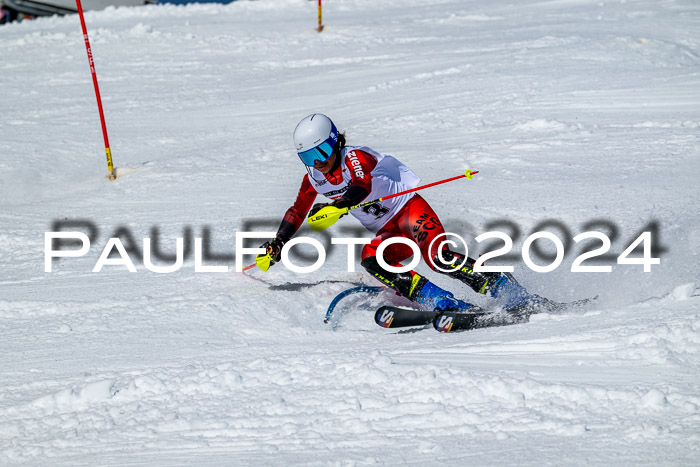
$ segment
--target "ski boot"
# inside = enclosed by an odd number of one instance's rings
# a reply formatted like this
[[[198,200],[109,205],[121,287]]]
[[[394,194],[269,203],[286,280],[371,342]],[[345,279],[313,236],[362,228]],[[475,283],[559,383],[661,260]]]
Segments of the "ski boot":
[[[509,311],[516,312],[531,310],[537,307],[547,304],[549,300],[534,294],[530,294],[510,273],[488,272],[473,272],[474,260],[465,256],[447,249],[442,252],[442,260],[439,254],[434,257],[435,265],[449,271],[440,271],[461,281],[480,294],[487,294],[504,302],[504,308]]]
[[[455,299],[452,293],[441,288],[431,282],[426,278],[414,272],[395,273],[387,271],[380,267],[375,257],[368,257],[360,263],[373,277],[395,290],[398,294],[407,298],[412,301],[435,311],[459,311],[474,308],[474,305]]]
[[[419,290],[409,297],[414,302],[425,305],[429,308],[436,312],[445,311],[463,311],[474,307],[474,305],[456,299],[452,293],[443,289],[426,279],[415,274],[423,283]]]
[[[493,283],[489,290],[491,297],[498,299],[503,300],[505,309],[510,312],[523,313],[534,310],[536,308],[546,307],[550,302],[548,299],[529,292],[521,285],[517,281],[511,273],[501,273],[499,278]]]

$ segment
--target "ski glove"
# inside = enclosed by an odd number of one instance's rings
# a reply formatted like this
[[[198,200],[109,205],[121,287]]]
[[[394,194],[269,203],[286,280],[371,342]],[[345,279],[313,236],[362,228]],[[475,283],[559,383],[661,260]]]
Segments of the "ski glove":
[[[280,261],[281,259],[281,251],[283,246],[285,242],[278,237],[277,236],[274,240],[268,241],[261,245],[261,248],[265,248],[266,252],[263,256],[263,254],[258,255],[258,258],[269,255],[270,259],[270,266]]]
[[[332,203],[317,203],[313,206],[309,212],[308,216],[309,218],[313,216],[324,207],[331,206],[337,207],[338,205],[338,201],[336,201]],[[348,213],[345,213],[340,216],[341,218]]]
[[[327,206],[331,206],[331,203],[315,203],[309,212],[308,216],[309,218],[315,215],[318,211]]]

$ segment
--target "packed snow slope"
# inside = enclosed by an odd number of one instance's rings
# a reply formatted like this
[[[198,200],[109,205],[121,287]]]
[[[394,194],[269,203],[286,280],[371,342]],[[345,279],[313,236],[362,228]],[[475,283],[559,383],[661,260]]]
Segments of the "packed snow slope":
[[[44,18],[0,27],[0,89],[0,464],[59,465],[353,465],[357,464],[522,465],[696,465],[700,456],[700,225],[698,183],[700,172],[700,4],[694,0],[585,1],[331,0],[324,3],[325,31],[315,33],[316,3],[304,0],[264,0],[188,6],[160,5],[89,12],[86,17],[118,180],[107,180],[102,134],[78,16]],[[511,235],[514,249],[501,263],[515,265],[515,276],[533,292],[561,301],[599,295],[588,309],[536,315],[527,323],[449,334],[387,331],[373,324],[372,309],[393,297],[348,297],[328,325],[322,319],[331,298],[354,283],[373,284],[356,263],[349,273],[345,249],[335,248],[318,271],[299,275],[278,264],[268,271],[234,272],[237,232],[276,230],[305,173],[290,139],[297,121],[313,111],[329,114],[353,144],[367,145],[406,162],[426,183],[476,169],[478,176],[424,191],[448,230],[468,239],[472,256],[487,251],[473,237],[492,229]],[[537,230],[555,233],[569,248],[560,266],[548,274],[533,271],[520,256],[525,238]],[[57,259],[46,273],[44,233],[57,229],[90,233],[92,244],[84,257]],[[190,246],[181,270],[166,275],[147,270],[140,255],[146,238],[158,239],[161,253],[174,256],[178,236]],[[601,246],[599,239],[573,243],[573,236],[591,230],[603,232],[613,240],[604,262],[613,272],[570,272],[577,255]],[[658,265],[615,264],[616,258],[644,231],[650,231]],[[106,264],[99,273],[92,271],[110,237],[121,238],[136,268]],[[421,265],[418,269],[463,298],[488,307],[488,300]],[[203,238],[210,252],[205,266],[229,267],[229,272],[195,273],[194,238]],[[316,238],[367,236],[349,216]],[[550,242],[536,243],[551,255]]]

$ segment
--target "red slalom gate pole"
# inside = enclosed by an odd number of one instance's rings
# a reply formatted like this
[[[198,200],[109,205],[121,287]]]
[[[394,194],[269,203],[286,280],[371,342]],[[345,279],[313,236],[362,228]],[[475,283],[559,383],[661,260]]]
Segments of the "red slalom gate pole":
[[[318,0],[318,7],[317,11],[318,15],[318,26],[316,30],[320,33],[324,28],[324,27],[322,23],[322,0]]]
[[[82,7],[80,0],[76,0],[77,7],[81,24],[89,63],[97,101],[97,102],[105,145],[106,156],[110,180],[116,180],[116,171],[113,164],[104,115],[99,88],[92,54]]]

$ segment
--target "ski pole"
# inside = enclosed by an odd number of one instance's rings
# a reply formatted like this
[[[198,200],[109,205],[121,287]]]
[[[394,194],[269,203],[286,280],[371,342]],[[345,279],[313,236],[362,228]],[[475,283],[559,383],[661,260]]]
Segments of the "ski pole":
[[[434,186],[463,178],[472,179],[474,174],[479,172],[467,170],[464,174],[446,179],[438,181],[421,186],[390,195],[349,207],[344,208],[340,208],[333,206],[328,206],[324,207],[308,219],[308,223],[313,231],[321,231],[331,226],[342,216],[346,214],[351,210],[361,208],[379,202],[403,195]]]
[[[93,82],[97,101],[98,108],[105,145],[105,150],[110,180],[116,180],[116,172],[113,164],[104,115],[100,94],[93,58],[82,7],[80,0],[76,0],[77,7],[79,14],[81,24],[91,72]]]
[[[326,229],[335,223],[341,216],[346,214],[351,210],[359,208],[396,197],[413,192],[434,186],[463,178],[470,180],[479,172],[467,170],[464,174],[435,182],[369,201],[361,203],[357,205],[346,208],[338,208],[334,206],[327,206],[318,211],[314,216],[309,217],[308,221],[312,230],[319,231]],[[271,265],[272,257],[270,254],[256,256],[256,263],[244,267],[243,272],[256,266],[263,271],[267,271]]]

